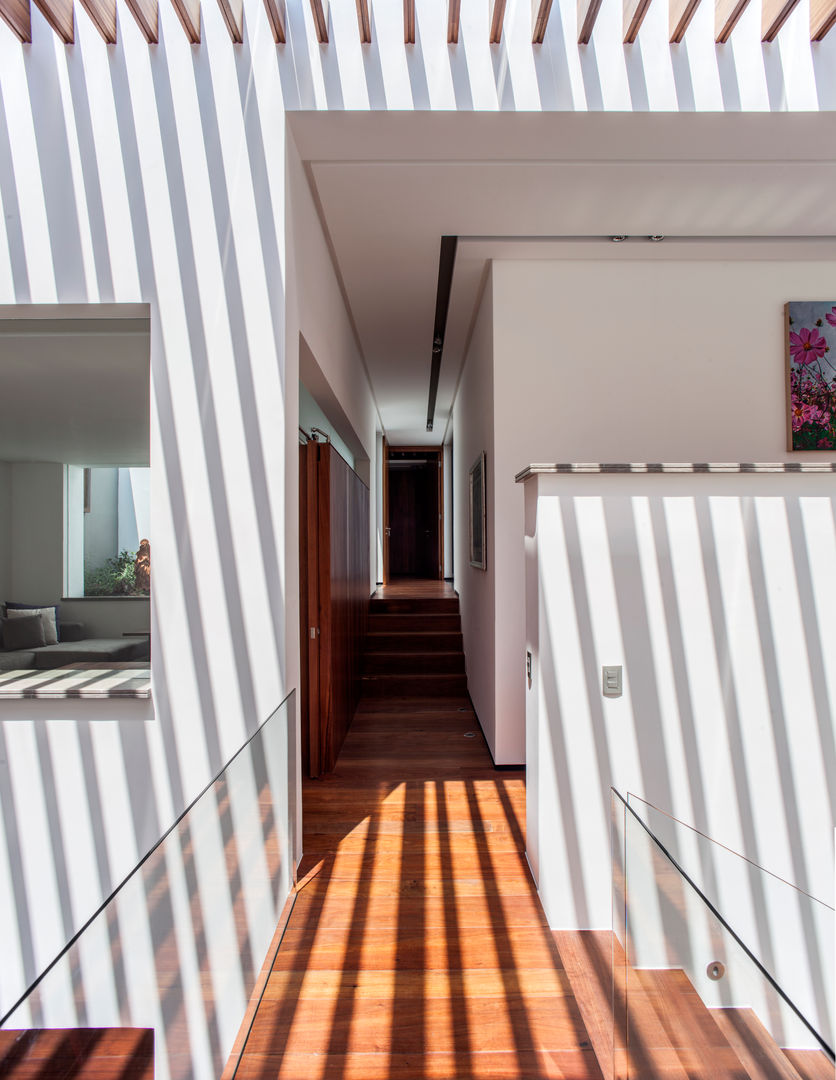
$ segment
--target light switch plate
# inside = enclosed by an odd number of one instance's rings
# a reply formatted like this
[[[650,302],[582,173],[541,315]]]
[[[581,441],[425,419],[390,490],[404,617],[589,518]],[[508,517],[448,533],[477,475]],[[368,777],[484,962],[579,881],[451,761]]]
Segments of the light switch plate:
[[[609,697],[618,697],[622,695],[622,665],[616,666],[604,666],[602,669],[602,691],[604,696]]]

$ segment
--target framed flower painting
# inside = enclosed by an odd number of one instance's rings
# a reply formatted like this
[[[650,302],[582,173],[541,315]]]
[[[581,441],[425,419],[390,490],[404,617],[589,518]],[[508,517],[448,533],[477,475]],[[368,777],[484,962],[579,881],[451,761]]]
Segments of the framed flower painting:
[[[836,301],[796,301],[785,304],[789,407],[788,426],[788,450],[836,450]]]

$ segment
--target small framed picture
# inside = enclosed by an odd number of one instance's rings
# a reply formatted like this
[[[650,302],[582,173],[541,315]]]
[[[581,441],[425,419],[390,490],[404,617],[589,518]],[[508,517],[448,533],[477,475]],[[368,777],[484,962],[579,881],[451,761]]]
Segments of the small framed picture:
[[[469,524],[470,546],[470,566],[486,570],[486,501],[485,497],[486,487],[486,453],[482,451],[469,471]]]

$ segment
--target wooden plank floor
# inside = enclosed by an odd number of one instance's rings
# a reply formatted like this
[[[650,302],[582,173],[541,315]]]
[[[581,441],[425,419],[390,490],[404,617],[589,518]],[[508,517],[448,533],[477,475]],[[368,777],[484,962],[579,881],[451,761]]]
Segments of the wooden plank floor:
[[[299,877],[309,876],[299,893],[236,1075],[241,1080],[363,1080],[560,1078],[566,1080],[600,1080],[601,1075],[553,938],[548,929],[524,857],[525,773],[494,769],[468,700],[389,700],[377,698],[362,701],[332,777],[307,783],[304,790],[305,854]]]

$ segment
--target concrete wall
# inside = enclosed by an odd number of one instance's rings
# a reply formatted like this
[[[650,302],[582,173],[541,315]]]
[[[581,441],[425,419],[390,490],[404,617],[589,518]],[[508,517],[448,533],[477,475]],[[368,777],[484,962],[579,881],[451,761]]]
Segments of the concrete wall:
[[[454,586],[459,592],[468,687],[478,717],[495,761],[502,764],[502,746],[498,744],[494,681],[496,654],[495,593],[496,573],[494,495],[495,466],[493,417],[494,411],[493,291],[489,279],[479,310],[454,408],[453,425],[455,442],[454,459]],[[469,529],[469,470],[483,450],[486,454],[487,571],[470,566]]]

